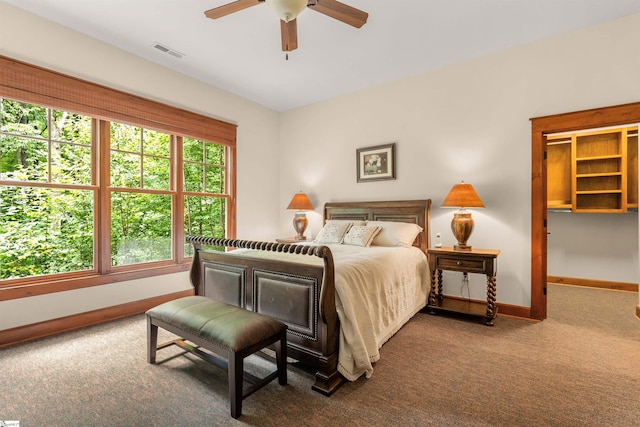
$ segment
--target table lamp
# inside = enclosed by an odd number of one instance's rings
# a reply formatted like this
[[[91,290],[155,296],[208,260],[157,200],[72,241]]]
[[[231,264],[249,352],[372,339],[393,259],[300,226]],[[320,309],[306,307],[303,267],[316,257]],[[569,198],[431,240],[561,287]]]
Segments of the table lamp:
[[[314,209],[309,199],[306,194],[300,192],[294,195],[287,208],[289,210],[299,210],[295,214],[293,221],[293,225],[296,232],[295,240],[303,241],[307,239],[304,235],[308,222],[305,211]]]
[[[454,250],[466,251],[470,251],[472,248],[467,242],[474,228],[474,222],[470,212],[464,208],[484,208],[483,203],[471,184],[462,183],[454,185],[444,200],[442,206],[445,207],[456,207],[460,209],[455,213],[451,223],[451,228],[454,235],[457,240],[458,244],[454,246]]]

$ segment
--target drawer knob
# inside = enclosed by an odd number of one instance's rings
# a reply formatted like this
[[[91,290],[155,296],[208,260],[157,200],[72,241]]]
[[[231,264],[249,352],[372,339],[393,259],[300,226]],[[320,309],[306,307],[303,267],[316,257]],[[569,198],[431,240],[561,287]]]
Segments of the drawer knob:
[[[457,261],[456,264],[457,265],[459,266],[463,263],[461,261]]]

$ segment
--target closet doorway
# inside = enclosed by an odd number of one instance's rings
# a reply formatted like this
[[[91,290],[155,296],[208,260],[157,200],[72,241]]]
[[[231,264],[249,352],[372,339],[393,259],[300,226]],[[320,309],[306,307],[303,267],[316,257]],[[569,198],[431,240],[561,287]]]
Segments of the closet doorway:
[[[531,119],[532,139],[532,188],[531,263],[531,307],[530,318],[542,320],[547,317],[547,171],[546,157],[547,147],[546,135],[557,133],[615,126],[622,126],[627,124],[640,122],[640,103],[628,104],[582,111],[539,117]]]

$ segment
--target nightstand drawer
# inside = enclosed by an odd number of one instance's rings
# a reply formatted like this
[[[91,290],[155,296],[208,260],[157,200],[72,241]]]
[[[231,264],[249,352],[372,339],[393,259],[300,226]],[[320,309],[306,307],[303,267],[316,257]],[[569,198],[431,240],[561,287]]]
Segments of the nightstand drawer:
[[[486,271],[486,259],[471,259],[449,258],[445,256],[437,256],[436,263],[436,268],[441,269],[454,271],[458,270],[461,271],[483,273]]]

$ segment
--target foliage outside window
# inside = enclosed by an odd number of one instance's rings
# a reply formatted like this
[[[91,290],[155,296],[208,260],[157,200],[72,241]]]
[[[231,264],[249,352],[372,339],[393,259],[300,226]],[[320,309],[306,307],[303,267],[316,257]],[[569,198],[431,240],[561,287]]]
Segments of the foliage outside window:
[[[182,240],[185,234],[203,234],[214,237],[225,237],[227,222],[227,149],[224,145],[123,123],[102,121],[91,117],[16,101],[4,98],[0,104],[0,285],[16,279],[67,273],[82,274],[107,274],[114,268],[134,269],[146,268],[154,263],[181,263],[190,252]],[[175,153],[184,153],[179,162]]]
[[[172,208],[171,169],[171,138],[169,134],[118,123],[110,123],[110,132],[111,256],[111,266],[124,265],[172,259],[172,229],[171,218]],[[140,193],[143,189],[150,192]]]
[[[6,279],[83,270],[94,269],[93,228],[95,212],[93,203],[96,188],[92,185],[91,154],[91,118],[65,112],[3,99],[0,104],[0,179],[3,183],[0,187],[0,279]]]
[[[184,224],[185,234],[190,235],[224,236],[224,231],[226,227],[226,199],[217,197],[211,197],[210,194],[224,194],[225,186],[225,146],[191,138],[183,138],[183,189],[185,193],[184,200]],[[191,256],[193,247],[185,246],[185,256]]]

